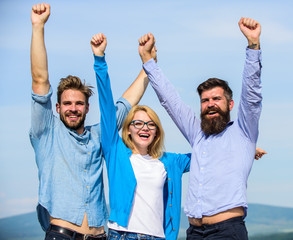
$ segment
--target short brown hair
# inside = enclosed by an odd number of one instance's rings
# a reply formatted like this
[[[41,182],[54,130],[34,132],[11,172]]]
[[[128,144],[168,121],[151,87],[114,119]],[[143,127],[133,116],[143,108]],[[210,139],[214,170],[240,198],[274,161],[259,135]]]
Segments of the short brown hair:
[[[164,145],[164,131],[161,124],[160,120],[156,113],[150,108],[148,106],[140,105],[135,105],[129,112],[123,124],[122,131],[122,138],[125,145],[132,150],[134,150],[134,146],[131,138],[128,133],[128,129],[131,122],[136,112],[141,111],[143,111],[147,113],[147,114],[156,125],[157,127],[156,131],[157,129],[156,135],[153,141],[148,147],[148,154],[154,158],[159,158],[163,155]]]
[[[91,90],[92,86],[88,85],[87,84],[86,86],[84,81],[83,84],[79,77],[70,75],[69,75],[65,78],[61,78],[57,90],[57,100],[60,105],[61,103],[61,96],[64,91],[70,89],[78,90],[84,94],[86,100],[86,104],[88,104],[89,97],[93,95],[93,91]]]
[[[224,91],[224,96],[225,96],[227,101],[228,101],[232,100],[233,96],[233,93],[228,84],[228,82],[217,78],[209,78],[209,79],[199,85],[197,89],[199,96],[201,97],[203,91],[209,90],[216,87],[221,87]]]

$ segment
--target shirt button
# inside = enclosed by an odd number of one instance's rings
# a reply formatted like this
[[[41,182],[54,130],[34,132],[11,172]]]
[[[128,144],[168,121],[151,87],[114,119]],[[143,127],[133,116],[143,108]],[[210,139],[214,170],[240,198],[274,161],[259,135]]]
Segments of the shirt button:
[[[85,203],[85,206],[87,206],[87,203]]]
[[[169,193],[172,194],[172,191]]]
[[[200,200],[196,201],[199,203],[200,203]]]
[[[203,152],[203,154],[206,154],[206,152]]]
[[[172,204],[170,204],[169,207],[172,207]]]
[[[89,155],[92,153],[88,152],[88,156]]]
[[[172,220],[173,218],[174,217],[169,218]]]
[[[169,182],[171,179],[172,178],[168,178]]]
[[[175,229],[172,230],[175,231]]]
[[[86,186],[87,189],[89,189],[89,186]]]

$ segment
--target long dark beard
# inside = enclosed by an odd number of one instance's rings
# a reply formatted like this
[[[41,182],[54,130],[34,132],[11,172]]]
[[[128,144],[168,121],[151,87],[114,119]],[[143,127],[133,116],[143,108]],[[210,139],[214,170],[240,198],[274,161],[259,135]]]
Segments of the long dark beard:
[[[208,109],[204,112],[201,113],[201,127],[203,132],[207,135],[218,134],[222,132],[226,127],[228,122],[230,121],[230,112],[228,106],[227,107],[226,111],[222,111],[221,109],[217,107],[213,107]],[[219,113],[219,115],[218,117],[210,118],[207,117],[209,111],[215,111]]]

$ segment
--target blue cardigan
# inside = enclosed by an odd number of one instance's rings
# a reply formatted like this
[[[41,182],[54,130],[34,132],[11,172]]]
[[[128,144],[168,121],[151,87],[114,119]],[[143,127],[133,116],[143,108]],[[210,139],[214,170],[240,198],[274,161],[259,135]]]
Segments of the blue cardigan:
[[[111,90],[110,81],[108,73],[108,68],[104,57],[95,56],[95,60],[94,69],[96,73],[96,77],[99,96],[99,101],[101,116],[101,142],[103,154],[105,159],[107,167],[109,186],[110,215],[109,220],[115,222],[120,226],[127,227],[128,222],[132,206],[135,190],[137,182],[135,177],[129,157],[131,156],[132,152],[123,142],[118,131],[116,121],[116,111]],[[181,200],[182,174],[189,171],[190,165],[190,154],[186,154],[164,153],[160,159],[164,165],[167,173],[167,179],[164,188],[164,226],[165,236],[167,240],[176,239],[179,231],[181,206]]]

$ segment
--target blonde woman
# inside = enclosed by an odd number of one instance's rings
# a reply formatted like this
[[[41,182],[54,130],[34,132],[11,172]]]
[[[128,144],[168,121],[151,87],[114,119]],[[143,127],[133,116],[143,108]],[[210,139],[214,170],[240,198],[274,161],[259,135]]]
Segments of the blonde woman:
[[[190,154],[181,154],[167,153],[163,152],[164,140],[164,132],[159,119],[155,112],[150,108],[146,106],[136,106],[131,109],[123,125],[122,138],[119,136],[116,124],[116,115],[104,53],[107,44],[106,37],[102,34],[96,34],[91,41],[92,49],[95,56],[95,62],[94,67],[96,74],[101,115],[101,138],[103,153],[106,162],[109,182],[110,215],[108,224],[109,230],[109,239],[176,239],[178,234],[180,218],[181,204],[181,178],[183,173],[189,171],[190,158]]]

